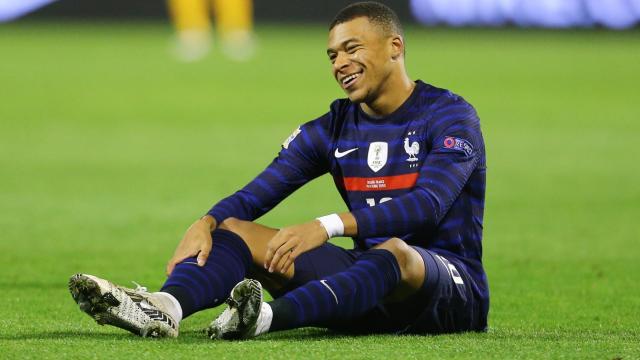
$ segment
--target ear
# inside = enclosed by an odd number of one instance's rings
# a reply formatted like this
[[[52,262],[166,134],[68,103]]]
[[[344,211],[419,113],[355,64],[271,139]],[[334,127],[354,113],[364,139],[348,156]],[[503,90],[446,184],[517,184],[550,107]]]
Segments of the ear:
[[[400,59],[401,55],[402,57],[404,53],[404,42],[403,38],[399,35],[395,35],[390,39],[391,53],[391,57],[392,61],[396,61]]]

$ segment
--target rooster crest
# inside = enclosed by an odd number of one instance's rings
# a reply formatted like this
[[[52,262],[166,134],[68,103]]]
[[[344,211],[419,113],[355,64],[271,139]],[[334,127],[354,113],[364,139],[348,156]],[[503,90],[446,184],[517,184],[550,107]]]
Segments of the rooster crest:
[[[404,140],[404,147],[405,151],[409,156],[410,157],[406,160],[411,162],[418,161],[418,159],[416,155],[419,153],[420,147],[419,143],[416,141],[412,142],[414,143],[409,144],[409,139],[407,136]]]

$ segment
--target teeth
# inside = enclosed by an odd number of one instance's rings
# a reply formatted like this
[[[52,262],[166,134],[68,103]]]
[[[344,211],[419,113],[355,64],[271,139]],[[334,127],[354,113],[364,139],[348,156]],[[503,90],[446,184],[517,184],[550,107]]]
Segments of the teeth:
[[[345,84],[358,77],[359,77],[360,73],[354,73],[356,74],[352,74],[344,78],[343,77],[342,83]]]

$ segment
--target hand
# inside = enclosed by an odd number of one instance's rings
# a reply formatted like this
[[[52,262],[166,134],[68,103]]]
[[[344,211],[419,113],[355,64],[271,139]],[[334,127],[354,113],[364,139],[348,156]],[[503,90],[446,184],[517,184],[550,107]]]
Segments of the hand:
[[[278,271],[283,274],[286,273],[295,260],[300,254],[320,246],[328,240],[327,232],[318,220],[315,220],[310,222],[283,228],[268,242],[264,266],[270,272]]]
[[[167,262],[166,271],[167,277],[171,274],[176,265],[188,257],[197,256],[197,261],[199,266],[204,266],[212,248],[212,242],[211,231],[216,228],[216,223],[213,217],[207,215],[193,223],[187,230],[181,241],[177,247],[172,258]]]

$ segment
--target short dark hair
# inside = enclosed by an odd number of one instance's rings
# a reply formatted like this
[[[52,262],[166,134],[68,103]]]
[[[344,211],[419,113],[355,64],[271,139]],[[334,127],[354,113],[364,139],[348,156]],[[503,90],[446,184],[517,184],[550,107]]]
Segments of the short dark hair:
[[[403,30],[399,19],[395,12],[390,8],[382,3],[371,1],[364,2],[358,2],[350,5],[344,8],[340,11],[338,13],[330,24],[329,31],[337,25],[354,19],[360,17],[366,17],[373,23],[381,27],[386,34],[397,34],[403,36]]]

